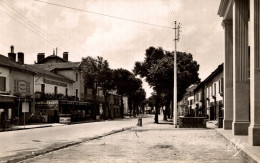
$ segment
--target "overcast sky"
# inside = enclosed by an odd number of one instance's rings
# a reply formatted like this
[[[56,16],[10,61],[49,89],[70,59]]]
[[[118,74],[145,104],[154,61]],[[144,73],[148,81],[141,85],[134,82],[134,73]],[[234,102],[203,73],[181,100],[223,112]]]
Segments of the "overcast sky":
[[[111,68],[123,68],[132,71],[135,61],[143,61],[145,50],[150,46],[161,47],[170,51],[174,50],[174,30],[165,28],[126,21],[122,20],[56,6],[31,0],[1,0],[0,3],[0,54],[7,55],[10,50],[10,45],[14,45],[15,52],[25,52],[25,63],[32,64],[37,58],[37,53],[45,53],[45,56],[51,55],[54,48],[58,47],[58,55],[61,56],[64,51],[69,51],[69,60],[74,61],[81,61],[81,57],[92,56],[101,56],[109,62]],[[224,44],[224,33],[221,24],[222,19],[216,14],[221,0],[47,0],[41,0],[43,1],[62,5],[98,13],[163,26],[174,27],[174,20],[179,21],[182,25],[181,39],[178,43],[178,51],[183,51],[193,54],[194,59],[200,64],[200,78],[203,80],[223,62]],[[146,83],[144,84],[148,97],[152,91]]]

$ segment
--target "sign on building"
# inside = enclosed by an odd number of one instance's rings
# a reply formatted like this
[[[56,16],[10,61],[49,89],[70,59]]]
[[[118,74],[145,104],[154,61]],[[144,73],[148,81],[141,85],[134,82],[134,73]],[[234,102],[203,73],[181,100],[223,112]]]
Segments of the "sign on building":
[[[29,112],[29,103],[27,102],[22,102],[22,112]]]

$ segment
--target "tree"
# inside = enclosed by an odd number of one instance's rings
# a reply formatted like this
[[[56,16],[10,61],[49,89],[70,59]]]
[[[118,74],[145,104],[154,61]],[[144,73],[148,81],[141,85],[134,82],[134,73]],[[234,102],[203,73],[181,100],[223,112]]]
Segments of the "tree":
[[[103,60],[103,58],[101,57],[97,57],[97,59],[95,59],[91,57],[87,57],[82,59],[82,62],[81,67],[85,86],[94,90],[94,102],[95,110],[94,108],[95,113],[98,109],[97,96],[97,89],[98,87],[102,87],[103,92],[105,100],[104,118],[106,118],[106,108],[108,111],[108,115],[110,119],[111,117],[111,113],[110,108],[108,102],[108,92],[112,89],[114,88],[113,76],[113,72],[109,67],[107,60]]]
[[[114,79],[114,83],[116,87],[117,91],[118,94],[121,95],[121,102],[120,113],[122,118],[123,118],[124,112],[123,97],[124,95],[128,95],[129,96],[132,90],[131,89],[129,86],[130,79],[135,77],[134,76],[131,72],[130,72],[127,70],[120,68],[121,69],[116,69],[115,68],[113,77]]]
[[[160,107],[159,101],[162,101],[162,99],[166,99],[165,105],[168,106],[170,105],[170,102],[173,97],[173,69],[174,57],[173,52],[165,51],[161,48],[150,47],[146,50],[144,62],[136,62],[135,64],[134,71],[135,75],[139,75],[147,81],[149,85],[153,88],[156,94],[157,95],[155,99],[161,99],[159,100],[155,100],[155,106]],[[192,55],[189,53],[181,52],[177,52],[177,69],[178,67],[177,76],[177,80],[178,84],[177,91],[178,101],[180,101],[184,95],[186,90],[191,84],[198,83],[200,80],[198,76],[199,65],[193,59]],[[155,115],[155,123],[158,123],[158,115]],[[156,108],[157,111],[160,108]]]

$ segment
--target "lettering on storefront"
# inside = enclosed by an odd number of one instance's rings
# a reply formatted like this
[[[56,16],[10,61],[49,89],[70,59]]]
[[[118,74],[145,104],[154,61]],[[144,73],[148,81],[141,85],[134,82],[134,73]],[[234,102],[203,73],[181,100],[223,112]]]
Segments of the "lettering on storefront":
[[[46,101],[40,101],[35,104],[39,105],[57,105],[58,104],[58,100],[48,100]]]
[[[65,87],[67,87],[67,84],[60,82],[55,81],[46,79],[44,79],[43,82],[47,84],[55,85]]]
[[[14,80],[14,92],[17,93],[26,94],[30,94],[30,82],[27,82],[23,80]]]

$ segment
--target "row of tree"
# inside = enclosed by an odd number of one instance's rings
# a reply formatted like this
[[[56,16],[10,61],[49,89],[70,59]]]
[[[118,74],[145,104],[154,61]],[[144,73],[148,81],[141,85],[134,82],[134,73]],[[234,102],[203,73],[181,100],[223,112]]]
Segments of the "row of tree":
[[[106,115],[106,111],[108,111],[108,117],[111,118],[111,112],[108,100],[109,91],[110,92],[113,90],[117,90],[117,92],[121,97],[121,103],[120,114],[123,119],[124,113],[123,96],[128,96],[128,104],[130,112],[130,116],[136,116],[139,112],[139,107],[144,108],[146,95],[145,91],[142,87],[142,83],[141,79],[135,77],[135,75],[129,71],[121,68],[119,69],[111,69],[107,60],[105,60],[101,57],[94,58],[89,56],[90,57],[83,58],[82,61],[81,68],[84,81],[85,88],[91,88],[93,91],[94,99],[93,99],[95,111],[97,111],[99,106],[98,102],[97,93],[99,87],[102,88],[105,101],[104,115]],[[106,118],[106,116],[103,117]]]
[[[134,72],[135,75],[140,75],[141,78],[144,78],[153,89],[154,91],[152,95],[148,100],[148,103],[150,106],[155,108],[155,123],[158,123],[158,118],[159,108],[165,106],[164,115],[164,119],[167,120],[167,116],[171,119],[173,112],[170,112],[170,108],[171,102],[173,98],[173,82],[174,76],[173,78],[174,66],[173,68],[174,61],[174,57],[173,52],[163,50],[161,47],[157,48],[153,47],[149,47],[146,51],[144,61],[135,63]],[[177,52],[177,96],[179,102],[183,97],[186,92],[186,90],[190,85],[195,84],[200,82],[198,71],[199,69],[199,64],[193,59],[192,54],[183,52]]]

